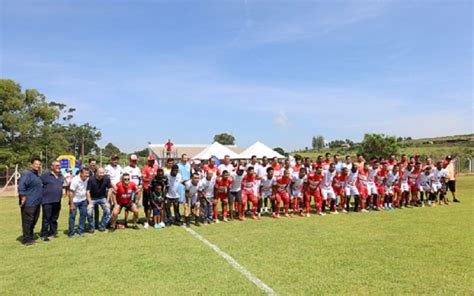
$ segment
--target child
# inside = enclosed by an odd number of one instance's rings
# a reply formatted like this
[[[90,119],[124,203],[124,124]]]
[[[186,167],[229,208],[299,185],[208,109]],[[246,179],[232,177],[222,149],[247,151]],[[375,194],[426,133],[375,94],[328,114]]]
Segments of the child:
[[[161,184],[157,182],[155,184],[154,182],[154,187],[152,188],[151,205],[153,213],[154,223],[155,230],[156,229],[160,229],[165,227],[165,225],[162,220],[162,216],[163,196],[163,189],[162,184]]]

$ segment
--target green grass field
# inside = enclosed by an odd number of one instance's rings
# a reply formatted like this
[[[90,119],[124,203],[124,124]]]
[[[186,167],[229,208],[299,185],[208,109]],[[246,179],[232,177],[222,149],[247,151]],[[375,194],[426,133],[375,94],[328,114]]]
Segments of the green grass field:
[[[444,295],[463,294],[474,295],[474,177],[463,177],[458,180],[460,204],[430,208],[419,208],[363,214],[357,213],[304,218],[263,219],[258,221],[223,223],[193,229],[232,257],[280,295],[351,294],[440,294]],[[71,240],[63,233],[67,227],[66,201],[60,219],[61,236],[48,243],[41,243],[25,248],[17,240],[21,232],[20,216],[16,198],[2,198],[0,202],[0,247],[2,258],[0,270],[0,290],[2,295],[111,294],[156,294],[160,295],[207,294],[213,295],[230,294],[258,295],[264,293],[211,249],[182,228],[174,227],[162,230],[148,229],[133,230],[129,229],[108,233],[99,233]]]

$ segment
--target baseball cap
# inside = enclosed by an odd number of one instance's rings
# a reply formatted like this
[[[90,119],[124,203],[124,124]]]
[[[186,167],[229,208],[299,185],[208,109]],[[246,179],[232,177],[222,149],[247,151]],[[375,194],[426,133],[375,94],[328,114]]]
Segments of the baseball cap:
[[[148,158],[149,161],[154,161],[155,159],[154,155],[150,155]]]
[[[137,161],[135,160],[139,160],[138,159],[137,155],[133,154],[130,156],[130,160]]]
[[[113,154],[111,157],[111,159],[119,159],[119,156],[117,154]]]

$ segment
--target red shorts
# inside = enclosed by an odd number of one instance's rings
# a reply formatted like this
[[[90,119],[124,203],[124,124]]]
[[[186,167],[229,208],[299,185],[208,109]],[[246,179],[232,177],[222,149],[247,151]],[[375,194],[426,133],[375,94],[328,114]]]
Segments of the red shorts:
[[[416,184],[410,184],[410,191],[413,192],[418,192],[418,188]]]
[[[385,190],[384,186],[377,186],[377,192],[379,196],[385,196]]]
[[[368,190],[367,186],[357,186],[357,188],[360,194],[361,198],[366,199],[368,196]]]
[[[333,189],[335,193],[336,196],[339,196],[344,195],[344,188],[340,187],[333,187]]]

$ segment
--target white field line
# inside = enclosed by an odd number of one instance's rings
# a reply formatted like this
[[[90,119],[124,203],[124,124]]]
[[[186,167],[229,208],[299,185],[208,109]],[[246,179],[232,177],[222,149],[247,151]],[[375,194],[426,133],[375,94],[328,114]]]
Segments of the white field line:
[[[189,233],[209,247],[222,257],[232,266],[240,272],[249,280],[268,295],[272,295],[276,296],[278,294],[274,290],[262,281],[255,276],[249,271],[241,265],[233,258],[229,255],[223,251],[217,246],[213,244],[196,232],[190,228],[184,227],[185,230],[189,232]]]

